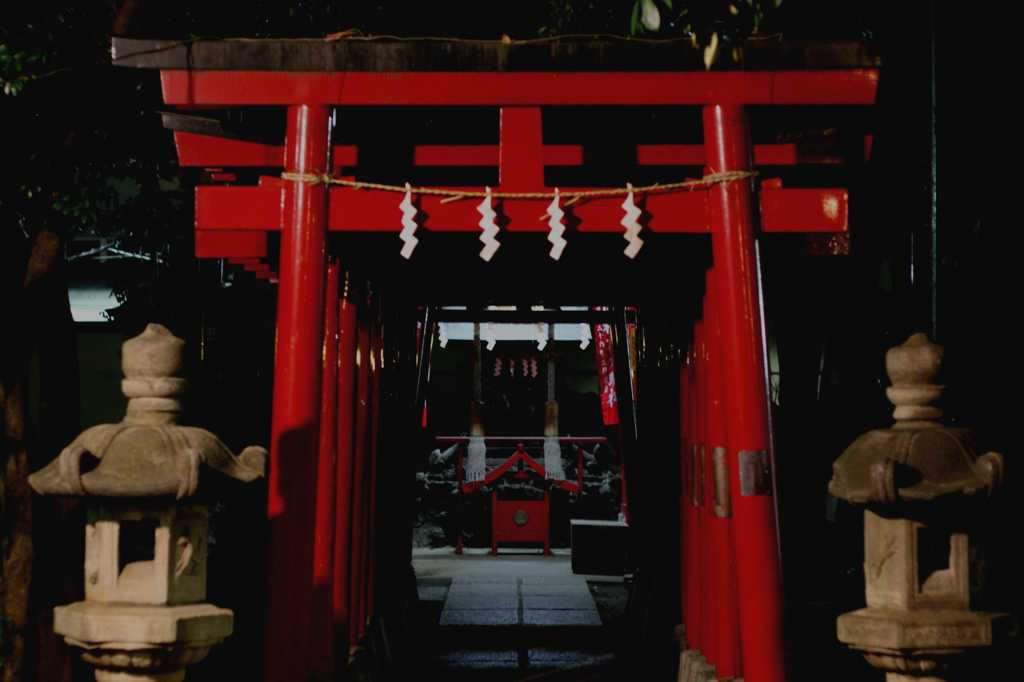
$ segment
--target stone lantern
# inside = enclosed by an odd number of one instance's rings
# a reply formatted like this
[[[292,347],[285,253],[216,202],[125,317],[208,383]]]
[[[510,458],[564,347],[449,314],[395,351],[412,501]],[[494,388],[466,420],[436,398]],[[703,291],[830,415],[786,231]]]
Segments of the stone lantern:
[[[149,324],[144,333],[122,344],[123,392],[129,399],[126,416],[120,423],[98,425],[84,431],[47,466],[29,477],[29,484],[41,494],[86,496],[85,601],[55,608],[55,632],[82,651],[83,659],[96,666],[95,677],[98,682],[178,682],[185,677],[185,666],[203,659],[211,648],[233,632],[233,611],[206,604],[207,507],[202,504],[219,474],[248,483],[264,475],[266,449],[249,446],[237,457],[213,434],[203,429],[177,425],[186,380],[179,377],[184,343],[159,324]]]
[[[971,430],[942,425],[943,412],[938,405],[945,387],[937,384],[944,350],[919,332],[887,353],[886,366],[892,385],[886,395],[895,406],[893,427],[863,434],[836,460],[829,490],[838,497],[864,508],[866,607],[838,617],[838,640],[863,653],[869,664],[887,671],[887,682],[916,682],[950,680],[969,655],[992,645],[1007,621],[1007,615],[970,611],[969,525],[979,505],[999,487],[1003,469],[1003,456],[993,452],[978,455]]]

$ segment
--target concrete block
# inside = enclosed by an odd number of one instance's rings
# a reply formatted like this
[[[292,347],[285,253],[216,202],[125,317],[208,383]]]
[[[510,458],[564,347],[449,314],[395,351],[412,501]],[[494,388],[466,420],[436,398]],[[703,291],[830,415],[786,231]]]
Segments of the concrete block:
[[[626,552],[629,538],[629,529],[626,523],[618,521],[585,520],[571,519],[572,570],[574,574],[607,575],[621,576],[624,572]]]
[[[434,586],[430,586],[426,587],[418,587],[418,596],[420,601],[431,602],[445,601],[445,597],[447,592],[447,588]]]

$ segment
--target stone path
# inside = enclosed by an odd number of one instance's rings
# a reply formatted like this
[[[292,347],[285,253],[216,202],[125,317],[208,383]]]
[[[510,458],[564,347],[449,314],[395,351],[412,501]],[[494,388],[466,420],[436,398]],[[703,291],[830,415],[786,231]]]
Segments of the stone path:
[[[526,576],[521,578],[514,577],[498,578],[454,577],[448,590],[440,621],[440,626],[461,625],[496,626],[518,625],[535,627],[550,626],[598,626],[602,624],[596,605],[584,580],[578,577],[558,578],[539,578]]]
[[[421,603],[428,611],[432,604],[436,615],[427,643],[426,668],[444,675],[447,680],[475,680],[478,673],[489,681],[516,680],[544,671],[580,669],[593,670],[616,665],[608,629],[603,627],[600,613],[584,577],[573,575],[567,557],[463,557],[449,559],[445,565],[415,562]]]

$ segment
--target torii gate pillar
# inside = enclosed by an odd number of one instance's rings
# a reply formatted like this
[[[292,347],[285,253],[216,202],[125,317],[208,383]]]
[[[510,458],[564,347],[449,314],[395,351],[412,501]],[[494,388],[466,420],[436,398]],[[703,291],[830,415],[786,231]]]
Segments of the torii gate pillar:
[[[737,569],[740,639],[745,677],[751,680],[783,680],[785,667],[782,625],[782,584],[776,518],[768,459],[770,438],[757,261],[755,245],[752,178],[742,178],[713,185],[709,197],[714,268],[716,278],[721,346],[723,389],[731,489],[740,493],[732,498],[733,554]],[[715,172],[748,171],[753,168],[749,123],[744,107],[737,105],[714,105],[703,108],[706,163]]]
[[[305,679],[299,669],[308,665],[307,647],[312,606],[314,523],[316,512],[323,332],[324,326],[328,185],[293,181],[285,184],[281,240],[269,481],[269,567],[267,601],[267,634],[264,679]],[[286,173],[319,174],[329,171],[330,111],[329,106],[301,104],[288,106],[284,160]]]

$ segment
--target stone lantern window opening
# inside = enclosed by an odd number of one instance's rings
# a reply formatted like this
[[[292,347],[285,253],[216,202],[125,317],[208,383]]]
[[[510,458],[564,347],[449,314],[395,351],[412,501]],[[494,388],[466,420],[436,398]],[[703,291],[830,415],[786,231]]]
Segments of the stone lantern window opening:
[[[86,599],[107,603],[136,603],[158,605],[175,605],[204,601],[206,594],[206,507],[199,505],[156,507],[143,505],[128,509],[103,503],[91,505],[87,511],[86,542]]]
[[[138,520],[129,520],[121,521],[118,525],[118,559],[119,571],[118,582],[133,579],[137,576],[144,577],[151,576],[155,569],[155,545],[160,541],[157,536],[158,520],[154,518],[145,518]]]

